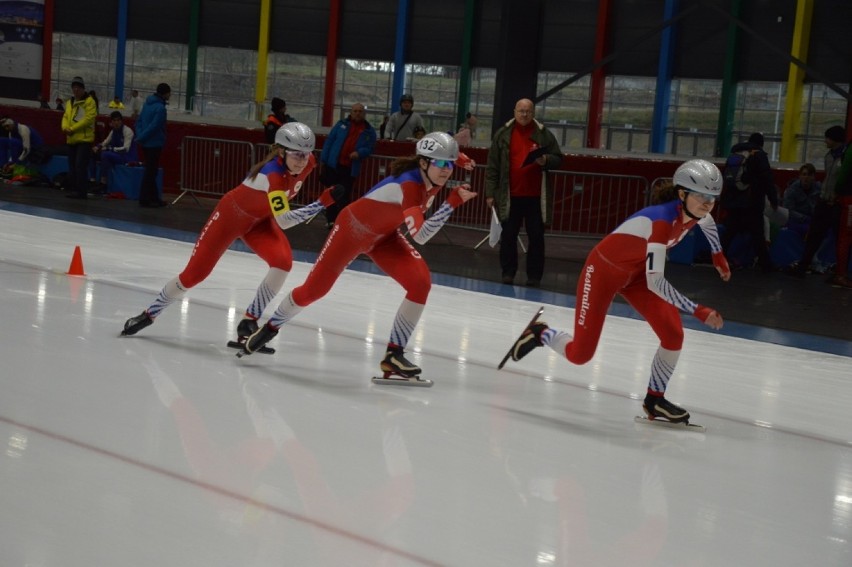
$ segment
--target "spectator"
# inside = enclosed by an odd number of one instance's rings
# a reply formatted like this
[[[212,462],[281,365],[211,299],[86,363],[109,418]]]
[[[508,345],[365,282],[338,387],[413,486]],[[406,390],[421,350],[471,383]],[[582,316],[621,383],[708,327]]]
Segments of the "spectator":
[[[706,160],[694,159],[682,164],[675,172],[672,186],[661,192],[661,204],[646,207],[631,216],[595,246],[587,258],[577,285],[577,306],[575,310],[573,335],[550,327],[546,323],[533,321],[515,342],[509,354],[513,360],[520,360],[537,347],[546,345],[574,364],[581,365],[590,361],[596,350],[608,310],[616,294],[620,295],[643,316],[661,341],[653,361],[643,408],[649,419],[688,423],[689,412],[667,400],[664,393],[678,361],[684,337],[680,311],[690,314],[712,329],[719,330],[724,325],[721,315],[710,307],[697,304],[677,291],[664,277],[667,250],[680,242],[693,227],[698,226],[709,241],[713,255],[713,263],[723,282],[730,279],[730,270],[721,249],[714,220],[710,213],[722,189],[722,176],[717,167]]]
[[[410,383],[429,386],[432,382],[419,380],[420,369],[404,357],[404,350],[422,314],[431,286],[429,270],[422,256],[415,251],[402,232],[402,225],[418,244],[423,244],[438,232],[456,208],[477,195],[466,185],[455,188],[436,212],[426,219],[424,215],[434,197],[441,191],[452,173],[455,162],[472,168],[470,160],[459,152],[457,143],[447,133],[435,132],[426,135],[416,146],[416,155],[399,158],[391,164],[391,175],[341,212],[316,262],[304,283],[291,291],[264,325],[244,343],[244,354],[255,352],[276,336],[280,327],[289,321],[307,306],[323,297],[331,288],[345,268],[360,254],[365,254],[405,289],[406,295],[396,314],[384,359],[379,365],[385,376],[376,380],[386,383]]]
[[[546,175],[546,171],[560,166],[563,157],[555,137],[545,126],[534,119],[534,103],[528,99],[522,99],[516,102],[513,118],[503,125],[494,135],[488,158],[485,177],[485,191],[487,208],[495,207],[502,229],[500,240],[500,260],[503,283],[512,285],[518,268],[517,241],[521,226],[525,226],[529,241],[526,265],[527,286],[538,287],[543,276],[545,252],[544,226],[551,222],[553,195],[552,180]]]
[[[413,137],[408,139],[408,141],[416,142],[424,137],[426,133],[425,128],[418,126],[414,128]]]
[[[137,160],[134,134],[131,128],[124,124],[123,117],[119,111],[113,111],[110,115],[110,131],[102,143],[94,146],[93,151],[100,164],[100,179],[98,192],[104,192],[111,172],[114,166]]]
[[[333,201],[335,193],[332,189],[326,190],[317,201],[299,209],[288,210],[287,200],[295,198],[317,163],[312,153],[315,143],[314,133],[305,124],[291,123],[278,130],[276,142],[264,160],[254,165],[242,183],[224,195],[209,218],[183,271],[167,283],[152,304],[139,315],[128,319],[121,334],[125,336],[134,334],[151,325],[160,313],[205,279],[231,244],[239,237],[268,264],[269,269],[237,328],[237,348],[258,328],[257,321],[268,304],[280,290],[292,267],[292,251],[284,230],[310,218]]]
[[[835,275],[828,281],[833,287],[852,288],[852,281],[848,278],[849,256],[852,245],[852,145],[845,141],[845,130],[839,137],[844,140],[842,144],[841,163],[836,175],[835,192],[839,209],[839,220],[837,230],[836,256],[837,260]]]
[[[39,108],[42,109],[50,109],[50,106],[48,100],[44,98],[44,97],[41,93],[37,93],[37,100],[39,103]]]
[[[464,122],[459,128],[454,137],[460,146],[470,146],[472,139],[471,132],[468,126]]]
[[[338,214],[351,200],[354,182],[358,176],[364,159],[373,153],[377,136],[375,130],[366,119],[366,107],[360,103],[354,103],[351,108],[349,116],[337,122],[332,128],[323,146],[320,158],[321,166],[320,179],[325,186],[340,184],[345,190],[344,197],[326,209],[325,213],[328,228],[332,227]]]
[[[476,139],[477,135],[477,130],[478,120],[476,116],[469,112],[466,114],[466,118],[465,123],[470,131],[472,139]]]
[[[170,85],[161,82],[157,87],[155,93],[149,96],[146,100],[136,124],[136,138],[139,145],[143,148],[144,158],[144,174],[139,193],[139,206],[144,207],[154,208],[166,206],[166,202],[160,199],[158,192],[157,179],[159,168],[159,162],[166,138],[167,105],[171,94]]]
[[[138,117],[142,109],[144,102],[142,98],[139,94],[138,90],[135,89],[131,91],[131,96],[129,102],[131,113],[131,117],[135,119]]]
[[[125,107],[119,95],[116,95],[113,99],[108,105],[108,109],[119,110],[123,110]]]
[[[388,121],[386,132],[388,139],[395,140],[406,140],[410,138],[414,138],[414,131],[417,126],[424,128],[424,124],[420,115],[413,111],[414,99],[410,94],[403,94],[400,99],[400,110],[392,114]]]
[[[65,109],[64,102],[62,98],[58,97],[55,100],[55,110],[62,111],[66,110]]]
[[[28,161],[40,162],[40,160],[30,160],[33,153],[38,151],[44,144],[42,137],[36,130],[23,124],[17,123],[13,118],[3,118],[0,122],[2,129],[2,136],[0,136],[0,167],[4,166],[9,163],[22,163]]]
[[[296,119],[287,114],[286,102],[282,99],[276,97],[271,100],[271,108],[272,112],[264,122],[264,130],[266,143],[270,144],[274,143],[277,130],[283,125],[287,123],[296,122]]]
[[[789,212],[788,229],[793,230],[804,238],[819,199],[821,184],[816,181],[816,171],[814,165],[810,163],[806,163],[799,167],[799,177],[788,186],[783,195],[783,205]]]
[[[774,268],[771,261],[764,233],[764,208],[767,197],[774,212],[778,207],[778,196],[767,154],[763,149],[764,137],[759,133],[752,133],[747,143],[738,144],[732,147],[731,153],[748,151],[749,155],[743,164],[742,181],[745,187],[735,199],[726,199],[721,203],[724,213],[724,231],[721,238],[723,250],[729,255],[730,246],[736,236],[743,233],[750,237],[753,252],[746,264],[750,266],[756,253],[759,267],[765,272],[771,272]],[[731,193],[731,189],[726,189],[726,196]]]
[[[840,218],[840,208],[835,190],[845,148],[846,133],[844,128],[838,125],[828,128],[825,132],[825,144],[828,149],[824,159],[824,178],[821,189],[819,199],[815,207],[805,242],[804,250],[800,259],[790,267],[788,273],[795,276],[804,276],[810,268],[812,262],[823,241],[832,229],[838,229]]]
[[[88,168],[91,152],[91,147],[95,139],[95,122],[97,115],[97,108],[95,102],[86,90],[83,79],[79,76],[72,79],[72,86],[73,98],[68,101],[62,119],[62,130],[66,135],[66,142],[68,157],[69,174],[66,189],[70,189],[65,197],[79,199],[86,199],[89,185]]]

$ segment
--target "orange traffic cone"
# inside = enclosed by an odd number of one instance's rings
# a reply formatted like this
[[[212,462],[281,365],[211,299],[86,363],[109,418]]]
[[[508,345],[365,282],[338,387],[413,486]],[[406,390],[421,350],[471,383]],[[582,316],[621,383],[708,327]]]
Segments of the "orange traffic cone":
[[[84,276],[86,275],[84,271],[81,252],[80,246],[76,246],[74,251],[69,269],[66,273],[67,275],[80,276]]]

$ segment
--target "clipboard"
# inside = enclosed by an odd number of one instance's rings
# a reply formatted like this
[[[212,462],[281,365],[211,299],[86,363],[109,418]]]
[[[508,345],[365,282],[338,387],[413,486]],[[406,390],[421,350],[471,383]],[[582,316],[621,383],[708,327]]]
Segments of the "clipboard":
[[[533,163],[537,159],[542,156],[548,153],[546,147],[539,147],[529,152],[522,164],[522,168]]]

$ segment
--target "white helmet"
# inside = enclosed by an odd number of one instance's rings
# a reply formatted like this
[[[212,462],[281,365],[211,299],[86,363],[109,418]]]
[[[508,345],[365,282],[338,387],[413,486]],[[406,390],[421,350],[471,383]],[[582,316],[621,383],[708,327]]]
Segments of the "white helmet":
[[[417,155],[433,159],[447,160],[454,161],[458,158],[459,152],[459,147],[457,141],[446,132],[433,132],[423,136],[416,144]]]
[[[675,185],[686,190],[711,196],[717,197],[721,194],[723,183],[722,175],[718,167],[706,160],[700,159],[692,159],[679,166],[675,172],[673,179]]]
[[[297,122],[291,122],[285,124],[278,129],[275,135],[275,143],[287,149],[299,151],[312,152],[315,147],[315,136],[311,129],[305,124]]]

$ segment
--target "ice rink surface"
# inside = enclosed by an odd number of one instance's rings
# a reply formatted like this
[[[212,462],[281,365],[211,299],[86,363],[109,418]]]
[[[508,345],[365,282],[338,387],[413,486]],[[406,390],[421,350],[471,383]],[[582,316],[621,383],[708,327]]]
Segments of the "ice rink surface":
[[[706,434],[635,424],[657,341],[643,321],[609,316],[595,359],[578,368],[545,348],[498,372],[495,366],[540,303],[435,285],[410,347],[433,389],[372,385],[403,290],[386,277],[348,270],[326,298],[306,309],[270,343],[278,353],[238,358],[225,346],[267,267],[251,253],[228,252],[211,276],[135,337],[118,338],[125,319],[140,313],[190,256],[192,244],[0,210],[0,252],[2,367],[0,374],[0,430],[5,448],[0,460],[0,565],[37,567],[128,566],[588,566],[852,566],[852,366],[848,357],[690,330],[667,397],[689,409]],[[546,304],[543,320],[570,332],[574,310]],[[66,276],[74,247],[80,245],[86,276]],[[302,282],[310,266],[297,262],[284,291]]]

